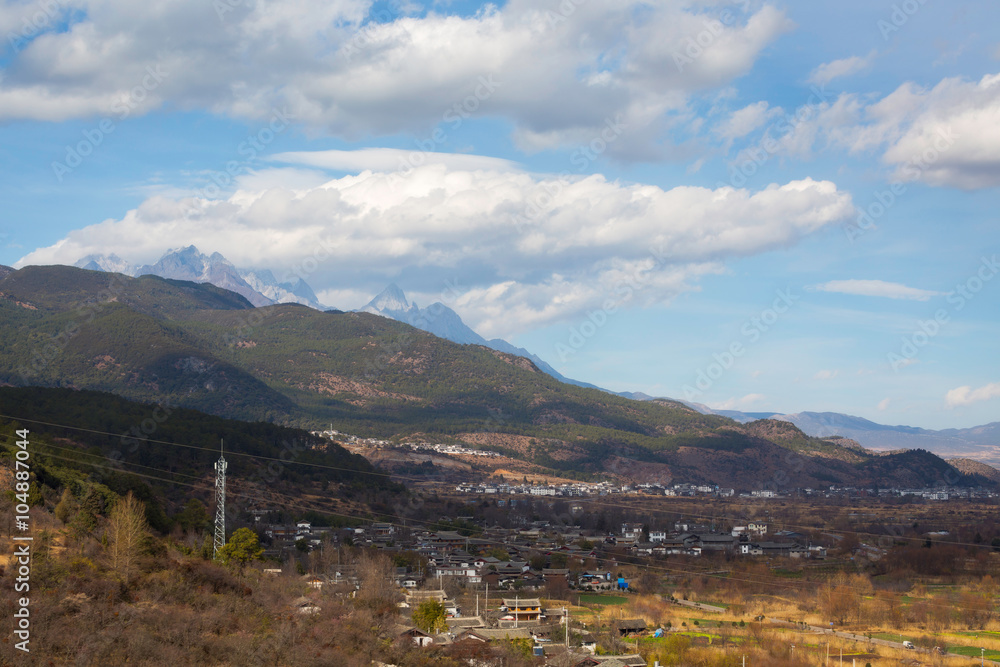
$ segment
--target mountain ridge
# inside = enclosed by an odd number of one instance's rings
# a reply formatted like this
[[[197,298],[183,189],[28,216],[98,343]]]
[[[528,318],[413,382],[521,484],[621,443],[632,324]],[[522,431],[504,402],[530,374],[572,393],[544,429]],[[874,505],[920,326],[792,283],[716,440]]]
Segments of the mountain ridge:
[[[441,302],[435,302],[426,308],[422,308],[408,301],[403,291],[394,283],[390,284],[357,312],[366,312],[400,321],[456,343],[481,345],[498,351],[523,357],[531,361],[542,371],[562,382],[582,387],[604,390],[592,384],[567,378],[540,357],[503,339],[486,339],[465,324],[456,312]]]
[[[255,308],[243,297],[211,285],[145,276],[137,278],[66,267],[27,267],[0,280],[0,383],[109,391],[129,399],[178,405],[220,416],[313,429],[335,423],[340,431],[403,441],[416,433],[438,441],[483,444],[542,472],[642,480],[653,477],[729,485],[747,490],[781,482],[782,488],[835,484],[932,485],[945,478],[954,484],[975,485],[981,478],[962,474],[929,452],[882,456],[844,448],[803,434],[792,424],[774,420],[743,425],[718,415],[706,415],[673,400],[639,402],[602,391],[561,383],[524,358],[478,345],[459,345],[397,321],[367,313],[325,313],[292,303]],[[80,303],[103,291],[106,299],[93,307],[93,317],[80,317]]]
[[[202,253],[193,244],[180,249],[169,249],[152,265],[134,265],[113,253],[108,255],[89,255],[77,261],[74,265],[78,268],[123,274],[132,277],[154,275],[165,278],[212,284],[239,294],[258,307],[282,303],[300,303],[319,310],[327,310],[327,306],[321,305],[314,292],[302,278],[297,276],[291,281],[279,282],[269,269],[239,269],[220,253],[216,252],[209,256]]]
[[[809,436],[820,438],[844,437],[856,441],[866,448],[878,451],[893,451],[901,449],[925,449],[941,456],[957,458],[969,458],[994,467],[1000,467],[1000,421],[962,429],[955,428],[936,430],[904,425],[885,425],[864,418],[842,413],[804,411],[796,413],[764,412],[746,412],[731,410],[715,410],[702,404],[684,402],[703,414],[714,414],[727,417],[741,423],[746,423],[759,419],[775,419],[792,423]],[[641,393],[630,393],[637,400],[658,400]]]

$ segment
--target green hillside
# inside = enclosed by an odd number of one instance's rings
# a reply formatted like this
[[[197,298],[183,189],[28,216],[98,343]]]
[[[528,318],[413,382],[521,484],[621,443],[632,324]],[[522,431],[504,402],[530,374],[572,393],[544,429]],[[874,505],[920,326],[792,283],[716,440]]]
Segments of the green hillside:
[[[320,493],[329,497],[347,495],[362,502],[380,504],[403,490],[363,458],[304,431],[267,423],[230,420],[183,408],[138,403],[101,392],[33,387],[0,387],[0,446],[11,447],[17,427],[31,430],[32,471],[41,486],[53,489],[72,488],[79,497],[96,484],[121,495],[132,489],[151,507],[179,508],[191,497],[200,498],[210,505],[215,463],[218,459],[220,443],[224,440],[233,488],[247,494],[263,484],[270,491],[297,497],[306,492]]]
[[[742,426],[724,417],[705,415],[671,401],[635,401],[601,391],[560,383],[525,359],[480,346],[455,344],[396,321],[364,313],[320,312],[295,304],[254,309],[242,297],[211,286],[146,276],[138,279],[65,267],[29,267],[0,277],[0,383],[101,390],[139,401],[164,402],[228,418],[314,428],[333,423],[340,431],[385,438],[421,433],[440,439],[454,438],[503,452],[546,469],[570,474],[625,470],[629,476],[649,472],[628,462],[658,463],[657,478],[679,476],[694,481],[714,481],[743,488],[756,485],[789,468],[788,455],[800,457],[791,475],[804,485],[894,478],[894,464],[805,435],[792,424],[765,420]],[[911,466],[900,479],[934,481],[944,470],[921,459],[900,459],[902,466]]]

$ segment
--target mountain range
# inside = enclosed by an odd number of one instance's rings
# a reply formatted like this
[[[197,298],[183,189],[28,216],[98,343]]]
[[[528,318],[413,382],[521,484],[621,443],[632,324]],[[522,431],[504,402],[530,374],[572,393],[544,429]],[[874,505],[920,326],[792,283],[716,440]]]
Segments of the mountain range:
[[[256,307],[285,303],[298,303],[320,310],[331,309],[320,304],[312,288],[298,276],[286,282],[278,282],[269,269],[240,269],[218,252],[209,256],[202,253],[193,245],[177,250],[168,250],[155,264],[138,266],[130,263],[113,254],[105,255],[90,255],[79,260],[74,266],[84,269],[118,273],[129,276],[154,275],[165,278],[211,284],[240,294]],[[595,387],[590,384],[566,378],[541,358],[502,339],[487,340],[466,325],[455,311],[438,301],[423,309],[409,301],[401,289],[392,283],[358,311],[387,317],[410,325],[456,343],[483,345],[503,352],[528,358],[543,371],[560,381],[586,387]]]
[[[701,404],[685,403],[699,412],[723,416],[744,423],[759,419],[776,419],[792,422],[808,435],[821,438],[840,436],[854,440],[873,450],[924,449],[946,456],[969,458],[1000,467],[1000,422],[966,429],[931,430],[905,426],[890,426],[842,413],[822,412],[781,413],[777,412],[743,412],[732,410],[715,410]],[[282,303],[298,303],[326,311],[308,284],[298,276],[280,283],[269,269],[238,269],[218,252],[206,257],[194,245],[182,249],[169,251],[153,265],[135,266],[115,255],[91,255],[80,260],[75,266],[86,269],[120,273],[128,276],[155,275],[166,278],[212,284],[239,294],[258,307]],[[391,283],[359,311],[393,319],[410,325],[444,339],[463,345],[479,345],[528,359],[540,370],[561,382],[582,387],[601,389],[595,385],[565,377],[543,359],[523,348],[517,347],[502,339],[486,339],[469,327],[454,310],[439,301],[423,308],[408,300],[403,290]],[[655,398],[641,392],[622,392],[617,395],[636,400],[649,401]]]
[[[771,419],[791,422],[808,435],[821,438],[843,437],[856,441],[868,449],[879,451],[892,451],[904,449],[924,449],[942,456],[972,459],[996,467],[1000,466],[1000,421],[970,428],[934,430],[902,425],[891,426],[877,423],[864,418],[836,412],[803,412],[787,414],[775,412],[745,412],[730,410],[714,410],[702,404],[685,403],[703,414],[714,414],[727,417],[741,423],[747,423],[761,419]],[[637,400],[653,400],[643,394],[633,394]]]
[[[776,412],[744,412],[732,410],[715,410],[700,404],[686,403],[702,413],[724,416],[742,423],[763,419],[773,419],[791,422],[807,435],[820,438],[841,437],[856,441],[867,448],[882,451],[905,449],[924,449],[943,456],[969,458],[994,466],[1000,466],[1000,422],[966,429],[950,429],[938,431],[906,426],[888,426],[850,415],[830,412],[804,412],[788,414]],[[409,302],[399,286],[392,284],[360,310],[410,324],[445,339],[462,344],[476,344],[530,359],[538,368],[560,381],[579,386],[600,389],[594,385],[566,378],[538,356],[500,339],[486,340],[465,324],[456,312],[439,302],[423,309]],[[621,392],[617,394],[630,399],[647,401],[655,398],[641,392]]]
[[[269,269],[239,269],[222,255],[217,252],[209,256],[202,253],[193,245],[180,249],[167,251],[154,265],[133,265],[114,254],[106,255],[89,255],[79,260],[74,266],[84,269],[117,273],[133,277],[145,275],[154,275],[165,278],[211,284],[244,296],[252,305],[259,307],[279,303],[298,303],[322,310],[328,309],[321,304],[311,287],[298,275],[280,283]]]
[[[245,297],[209,284],[143,275],[135,278],[63,266],[31,266],[18,270],[0,268],[0,384],[98,390],[141,401],[191,408],[222,417],[314,428],[333,423],[343,432],[386,438],[426,438],[492,449],[548,474],[662,482],[672,480],[714,484],[740,489],[814,487],[838,484],[857,486],[925,486],[988,483],[980,474],[964,474],[930,452],[916,451],[879,455],[855,446],[808,436],[790,422],[768,419],[743,424],[664,399],[635,401],[600,390],[563,383],[543,372],[531,360],[477,344],[457,344],[395,320],[365,312],[323,312],[294,303],[255,307]],[[415,308],[403,296],[389,294],[382,306],[406,312]]]

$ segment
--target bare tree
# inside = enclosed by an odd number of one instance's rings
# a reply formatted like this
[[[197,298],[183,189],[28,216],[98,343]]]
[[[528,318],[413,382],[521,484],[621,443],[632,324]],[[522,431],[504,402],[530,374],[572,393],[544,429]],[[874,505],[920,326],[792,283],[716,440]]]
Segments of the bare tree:
[[[370,609],[375,613],[394,615],[397,611],[396,604],[402,597],[394,581],[392,560],[383,554],[373,553],[364,553],[358,559],[356,564],[360,587],[356,599],[359,604]]]
[[[107,552],[111,567],[121,576],[127,586],[135,572],[143,541],[148,533],[148,526],[146,522],[144,505],[129,492],[125,497],[120,499],[111,512],[106,533],[107,539]]]

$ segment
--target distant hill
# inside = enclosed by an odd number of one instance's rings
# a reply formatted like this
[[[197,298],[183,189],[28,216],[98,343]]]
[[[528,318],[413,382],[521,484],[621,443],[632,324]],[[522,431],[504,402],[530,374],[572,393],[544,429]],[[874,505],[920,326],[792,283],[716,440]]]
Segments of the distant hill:
[[[762,421],[744,425],[667,400],[639,402],[598,390],[563,383],[543,372],[531,360],[476,344],[457,344],[394,320],[366,313],[325,313],[293,303],[255,308],[241,296],[210,285],[145,276],[137,278],[67,267],[28,267],[0,279],[0,383],[99,390],[140,401],[168,403],[222,417],[314,428],[332,423],[343,432],[384,437],[419,435],[437,440],[460,441],[500,451],[537,467],[565,475],[614,475],[624,479],[671,479],[722,484],[741,489],[830,485],[932,485],[948,479],[974,485],[980,478],[962,475],[928,452],[888,457],[810,437],[784,421]]]
[[[951,458],[946,461],[958,470],[966,474],[973,475],[977,475],[990,480],[995,483],[1000,484],[1000,472],[997,468],[972,459],[962,458]]]
[[[786,414],[775,412],[745,412],[730,410],[715,410],[702,404],[685,402],[685,404],[703,414],[713,414],[727,417],[742,424],[761,419],[775,419],[793,423],[805,434],[819,438],[829,438],[838,436],[856,441],[866,448],[879,451],[893,451],[903,449],[924,449],[944,457],[962,457],[980,461],[995,467],[1000,466],[1000,422],[964,429],[934,430],[908,426],[892,426],[880,424],[863,418],[835,412],[805,412]],[[638,400],[659,400],[641,393],[626,393],[620,394]]]
[[[211,506],[215,462],[219,457],[220,441],[224,439],[229,470],[231,502],[246,508],[267,500],[272,492],[284,495],[275,502],[282,507],[291,498],[324,491],[326,497],[347,496],[378,505],[403,490],[362,457],[304,431],[261,422],[252,423],[224,419],[185,408],[137,403],[106,393],[42,387],[0,387],[0,435],[11,433],[15,427],[31,430],[32,470],[38,479],[52,487],[73,485],[73,476],[63,471],[77,471],[81,480],[99,481],[122,494],[128,489],[153,491],[155,498],[164,500],[168,508],[178,509],[188,498],[199,497]]]
[[[974,459],[993,466],[1000,465],[1000,422],[964,429],[931,430],[907,426],[891,426],[879,424],[863,418],[837,413],[802,412],[774,417],[793,423],[806,433],[819,437],[838,435],[856,440],[866,447],[878,450],[925,449],[946,457],[962,457]]]

